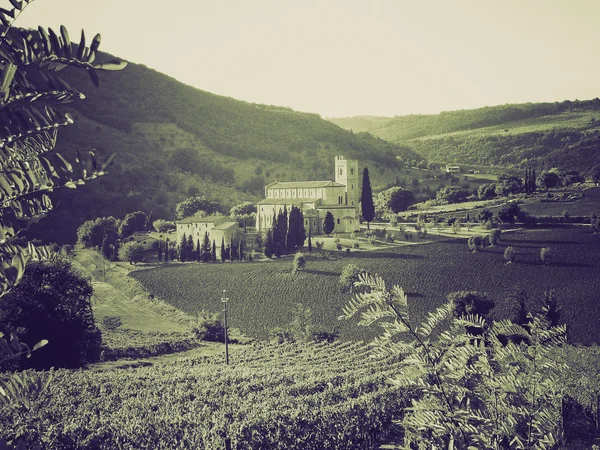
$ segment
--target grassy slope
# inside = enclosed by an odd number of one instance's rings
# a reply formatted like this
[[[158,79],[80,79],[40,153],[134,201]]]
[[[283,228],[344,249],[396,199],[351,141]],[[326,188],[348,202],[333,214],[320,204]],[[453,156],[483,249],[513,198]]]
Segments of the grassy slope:
[[[102,258],[95,252],[91,250],[81,250],[76,253],[75,262],[76,267],[84,273],[92,276],[95,296],[92,305],[96,321],[100,324],[105,316],[119,316],[123,323],[122,328],[147,332],[159,332],[164,333],[189,331],[192,318],[166,304],[156,301],[149,300],[146,293],[132,280],[127,277],[127,270],[114,263],[107,262],[103,265]]]
[[[380,274],[391,284],[399,284],[408,292],[414,320],[419,321],[427,313],[442,303],[449,292],[464,290],[487,291],[497,303],[496,313],[501,317],[507,316],[508,308],[505,298],[518,282],[522,284],[531,297],[530,308],[535,308],[544,291],[554,289],[564,306],[563,319],[574,342],[587,343],[600,341],[600,333],[594,319],[600,315],[598,264],[600,260],[600,241],[597,235],[591,235],[585,227],[560,229],[519,231],[508,234],[500,246],[475,254],[469,251],[463,238],[452,239],[428,245],[415,245],[382,252],[362,253],[338,260],[310,260],[304,273],[291,275],[291,259],[260,263],[203,265],[191,264],[164,267],[131,273],[152,292],[181,309],[194,313],[202,308],[219,311],[221,290],[228,289],[231,300],[231,323],[246,334],[265,339],[269,328],[289,323],[294,305],[301,303],[312,308],[317,325],[330,329],[337,327],[345,338],[370,338],[374,331],[357,327],[355,323],[338,322],[337,317],[348,298],[338,292],[338,278],[343,268],[351,263]],[[544,246],[552,247],[556,255],[556,263],[550,266],[539,265],[539,251]],[[503,253],[507,245],[515,246],[521,256],[516,264],[504,264]]]

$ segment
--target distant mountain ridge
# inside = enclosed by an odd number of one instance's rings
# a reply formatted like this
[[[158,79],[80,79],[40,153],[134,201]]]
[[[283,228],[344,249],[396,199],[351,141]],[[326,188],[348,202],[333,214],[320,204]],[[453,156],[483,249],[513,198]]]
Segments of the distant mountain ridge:
[[[344,128],[359,131],[367,131],[378,137],[400,145],[418,153],[422,157],[430,161],[449,163],[488,164],[511,166],[530,165],[545,168],[558,165],[571,170],[584,170],[592,164],[600,164],[600,152],[595,150],[600,143],[600,99],[596,98],[592,100],[499,105],[467,110],[444,112],[438,114],[398,116],[392,118],[366,117],[328,119]]]
[[[60,207],[28,234],[62,242],[74,240],[76,227],[89,218],[112,215],[122,217],[128,212],[139,210],[153,213],[154,218],[173,218],[175,204],[191,195],[207,195],[221,202],[226,213],[232,204],[261,198],[265,184],[271,181],[327,179],[332,178],[334,155],[341,154],[360,161],[360,167],[369,166],[373,170],[372,181],[382,186],[395,176],[392,170],[399,165],[398,155],[405,160],[417,158],[416,153],[368,134],[347,131],[315,114],[297,112],[288,108],[250,103],[212,94],[192,87],[142,65],[130,63],[124,71],[101,73],[99,88],[93,86],[86,73],[66,68],[60,75],[70,84],[85,94],[87,99],[70,104],[75,124],[59,132],[57,151],[72,156],[77,148],[94,149],[101,154],[117,152],[118,156],[110,167],[108,176],[94,181],[72,196],[70,192],[56,192],[52,196],[61,203]]]

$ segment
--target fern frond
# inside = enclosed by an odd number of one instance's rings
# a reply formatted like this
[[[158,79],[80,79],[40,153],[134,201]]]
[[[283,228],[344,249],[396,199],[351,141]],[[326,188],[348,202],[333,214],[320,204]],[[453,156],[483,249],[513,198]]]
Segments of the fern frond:
[[[423,337],[428,337],[431,333],[441,322],[449,317],[452,311],[452,306],[451,302],[449,302],[437,308],[434,312],[430,312],[421,326],[416,329],[416,333]]]

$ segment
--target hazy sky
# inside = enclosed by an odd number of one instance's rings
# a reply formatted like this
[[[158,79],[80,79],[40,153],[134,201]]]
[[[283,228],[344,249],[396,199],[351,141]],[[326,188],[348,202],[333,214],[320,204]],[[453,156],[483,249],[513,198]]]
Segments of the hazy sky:
[[[130,61],[143,64],[203,90],[247,101],[285,106],[330,117],[361,115],[397,115],[427,113],[508,103],[589,99],[600,96],[600,60],[598,56],[600,39],[600,0],[381,0],[213,0],[156,1],[152,0],[35,0],[17,22],[22,26],[49,26],[57,30],[62,23],[68,28],[73,40],[77,40],[82,27],[90,39],[97,31],[102,34],[101,49]]]

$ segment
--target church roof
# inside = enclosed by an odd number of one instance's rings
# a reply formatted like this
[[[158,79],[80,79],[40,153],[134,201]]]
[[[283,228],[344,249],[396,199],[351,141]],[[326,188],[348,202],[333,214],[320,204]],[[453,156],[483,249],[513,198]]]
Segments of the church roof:
[[[332,181],[303,181],[281,182],[275,181],[265,186],[268,188],[311,188],[334,187],[343,187],[346,185]]]
[[[299,205],[304,203],[308,203],[317,204],[321,202],[321,199],[315,198],[267,198],[258,202],[258,204],[277,205]]]

